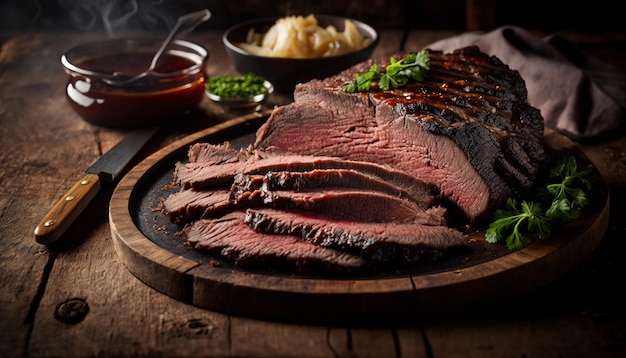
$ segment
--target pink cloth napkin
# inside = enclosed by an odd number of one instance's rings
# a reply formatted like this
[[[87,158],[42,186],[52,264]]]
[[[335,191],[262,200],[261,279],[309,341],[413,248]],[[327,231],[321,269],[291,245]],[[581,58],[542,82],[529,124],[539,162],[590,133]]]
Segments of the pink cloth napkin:
[[[528,100],[531,105],[541,110],[546,126],[559,131],[574,139],[592,138],[604,134],[621,127],[626,115],[626,75],[613,66],[582,52],[566,40],[557,36],[540,38],[521,28],[510,26],[505,26],[486,33],[478,32],[465,33],[429,44],[426,48],[448,52],[464,46],[476,45],[485,53],[496,56],[511,68],[518,71],[526,83],[528,91]]]

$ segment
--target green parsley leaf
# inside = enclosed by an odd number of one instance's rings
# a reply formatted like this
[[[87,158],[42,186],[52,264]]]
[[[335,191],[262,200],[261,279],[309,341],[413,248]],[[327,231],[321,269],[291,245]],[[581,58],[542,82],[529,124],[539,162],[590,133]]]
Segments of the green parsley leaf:
[[[511,250],[518,250],[528,245],[530,240],[525,233],[530,232],[538,234],[540,238],[547,238],[550,234],[550,226],[544,214],[540,204],[533,202],[522,201],[520,209],[516,200],[510,197],[507,201],[507,209],[499,209],[494,213],[495,221],[491,223],[486,232],[486,241],[490,243],[496,243],[500,241],[507,230],[511,233],[505,238],[507,247]]]
[[[517,250],[527,246],[531,241],[531,235],[540,239],[547,239],[551,234],[552,224],[556,222],[564,223],[578,218],[582,209],[590,202],[587,193],[592,187],[592,175],[591,168],[579,171],[575,156],[562,152],[553,152],[543,165],[549,169],[547,176],[548,182],[545,186],[545,191],[540,202],[522,201],[520,206],[515,198],[508,198],[505,209],[499,209],[494,212],[494,220],[486,230],[485,238],[488,243],[499,243],[506,234],[506,246],[511,250]],[[549,208],[544,212],[544,205]]]
[[[382,90],[389,90],[401,87],[412,81],[415,82],[420,82],[424,81],[430,68],[430,61],[428,53],[426,50],[415,53],[410,53],[404,58],[400,60],[391,57],[389,65],[387,65],[384,72],[380,72],[377,64],[373,64],[368,71],[360,74],[355,74],[354,81],[347,83],[342,86],[343,91],[351,93],[372,91],[374,85],[374,81],[378,79],[378,88]]]

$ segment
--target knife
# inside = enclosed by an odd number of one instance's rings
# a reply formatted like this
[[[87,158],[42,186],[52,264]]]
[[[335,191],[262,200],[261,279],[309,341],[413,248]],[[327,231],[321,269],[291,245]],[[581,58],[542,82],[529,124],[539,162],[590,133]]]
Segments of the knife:
[[[84,171],[85,176],[81,179],[60,199],[44,217],[36,227],[34,233],[36,242],[43,244],[55,243],[93,199],[100,190],[101,182],[114,183],[121,173],[140,150],[158,130],[158,127],[147,127],[133,130],[127,133],[124,138],[106,153],[100,157]]]

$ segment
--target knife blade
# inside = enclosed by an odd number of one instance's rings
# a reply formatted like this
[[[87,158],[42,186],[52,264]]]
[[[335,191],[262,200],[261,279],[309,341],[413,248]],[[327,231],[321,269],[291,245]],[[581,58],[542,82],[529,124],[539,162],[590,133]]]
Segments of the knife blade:
[[[84,170],[85,176],[75,183],[71,189],[61,198],[43,218],[35,228],[34,233],[36,242],[43,244],[49,244],[57,241],[94,198],[101,188],[101,183],[114,183],[133,158],[158,130],[158,127],[147,127],[133,130],[127,133],[123,139]]]

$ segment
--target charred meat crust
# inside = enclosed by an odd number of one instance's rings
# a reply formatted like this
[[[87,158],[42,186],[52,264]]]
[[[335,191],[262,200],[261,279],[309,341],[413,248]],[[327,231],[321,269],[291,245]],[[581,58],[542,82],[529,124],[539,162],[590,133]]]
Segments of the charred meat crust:
[[[275,108],[267,121],[257,132],[255,142],[248,148],[236,150],[227,143],[217,145],[202,143],[190,146],[187,163],[176,163],[173,182],[182,189],[164,200],[163,211],[176,223],[187,224],[184,231],[189,242],[198,249],[215,252],[244,267],[279,261],[293,266],[302,271],[312,267],[348,271],[360,269],[374,263],[411,264],[435,259],[452,250],[468,247],[465,236],[450,225],[449,213],[460,213],[461,224],[474,223],[508,198],[531,188],[544,156],[543,120],[539,111],[528,104],[526,86],[520,75],[495,57],[484,54],[476,47],[466,47],[450,53],[429,51],[431,68],[425,81],[389,91],[376,90],[366,93],[345,93],[340,85],[352,80],[355,74],[367,71],[374,62],[384,69],[390,57],[363,62],[334,76],[296,85],[293,103]],[[400,59],[405,53],[391,54]]]
[[[539,111],[528,104],[525,83],[517,71],[511,69],[495,57],[484,54],[476,47],[468,47],[449,53],[430,51],[431,67],[427,79],[395,90],[353,94],[342,91],[341,85],[353,79],[354,74],[365,71],[376,61],[382,69],[388,62],[389,57],[368,61],[327,79],[312,81],[297,85],[294,95],[295,102],[277,109],[257,133],[255,148],[276,146],[288,151],[311,155],[332,155],[348,160],[370,161],[389,165],[439,187],[446,198],[460,209],[468,223],[472,223],[501,204],[510,196],[522,193],[531,187],[544,156],[542,140],[544,125]],[[405,53],[397,53],[395,58],[403,57]]]

